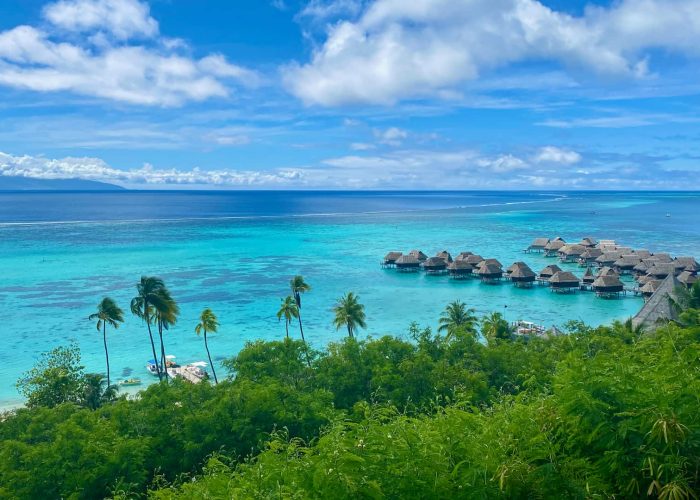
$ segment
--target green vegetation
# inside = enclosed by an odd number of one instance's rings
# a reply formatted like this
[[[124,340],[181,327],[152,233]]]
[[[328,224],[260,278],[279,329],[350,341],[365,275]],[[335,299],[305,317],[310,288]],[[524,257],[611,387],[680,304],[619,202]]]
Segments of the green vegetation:
[[[347,328],[348,336],[352,339],[357,328],[366,328],[366,317],[363,305],[359,303],[359,297],[352,292],[349,292],[339,299],[333,309],[335,315],[334,324],[337,330],[344,326]]]
[[[113,299],[106,297],[98,304],[97,312],[89,316],[89,320],[93,321],[97,319],[96,327],[98,331],[102,330],[104,347],[106,360],[107,380],[107,387],[111,386],[110,379],[110,372],[109,357],[107,343],[106,328],[107,324],[118,330],[119,324],[124,322],[123,311],[117,305]]]
[[[76,348],[59,348],[44,356],[18,384],[28,406],[0,418],[0,498],[253,498],[640,498],[697,499],[700,483],[700,327],[699,323],[660,325],[655,333],[642,333],[624,322],[594,329],[580,323],[567,324],[567,335],[545,338],[514,338],[498,312],[478,320],[462,303],[452,303],[443,314],[444,334],[412,324],[405,339],[389,336],[359,340],[353,334],[316,352],[302,340],[255,341],[224,363],[230,375],[216,384],[191,385],[180,380],[150,386],[137,399],[115,398],[105,390],[102,377],[84,374]],[[364,324],[364,310],[353,294],[353,307],[336,314],[335,326]],[[136,308],[149,317],[157,317],[150,298]],[[688,319],[700,316],[695,308],[683,310]]]
[[[195,328],[195,333],[198,335],[203,334],[204,341],[209,363],[214,378],[215,384],[218,384],[218,380],[216,374],[215,367],[212,361],[208,343],[208,333],[217,333],[219,325],[218,319],[211,309],[205,308],[200,315],[200,323]]]
[[[279,311],[278,311],[276,317],[281,321],[283,317],[285,321],[285,330],[286,338],[289,338],[289,327],[291,323],[293,318],[299,318],[299,310],[297,304],[292,296],[287,296],[286,298],[282,299]]]

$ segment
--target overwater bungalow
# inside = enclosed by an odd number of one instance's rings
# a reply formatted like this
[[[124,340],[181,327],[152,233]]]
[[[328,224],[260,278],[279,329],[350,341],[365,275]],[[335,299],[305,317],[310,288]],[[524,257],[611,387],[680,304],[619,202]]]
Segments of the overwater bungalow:
[[[562,247],[566,245],[566,242],[562,238],[558,237],[550,241],[544,246],[545,256],[550,257],[556,256],[558,252]]]
[[[577,291],[580,287],[580,280],[572,273],[568,271],[559,271],[550,278],[548,282],[550,287],[553,291],[565,293]]]
[[[602,250],[604,251],[609,250],[615,249],[617,246],[615,240],[600,240],[596,246]]]
[[[542,281],[548,282],[551,277],[563,270],[559,266],[555,265],[549,265],[540,271],[538,278],[541,282]]]
[[[467,278],[471,276],[474,270],[474,266],[468,263],[464,260],[455,260],[447,266],[447,269],[450,277],[456,279],[463,279]]]
[[[640,258],[633,254],[629,254],[622,256],[614,262],[612,267],[620,274],[631,273],[636,265],[642,262]]]
[[[641,259],[650,258],[652,255],[650,251],[646,249],[636,249],[632,252]]]
[[[480,255],[476,254],[470,254],[464,259],[463,260],[468,263],[475,267],[485,259]]]
[[[437,257],[442,259],[448,264],[453,262],[453,259],[451,255],[447,250],[443,250],[443,251],[437,253],[436,256]]]
[[[420,266],[420,262],[415,255],[408,254],[400,256],[396,261],[394,265],[398,272],[415,272],[419,270]]]
[[[685,270],[678,275],[677,280],[688,288],[692,287],[694,283],[698,281],[698,275],[688,270]]]
[[[558,254],[560,261],[565,262],[576,262],[580,257],[587,249],[587,248],[582,245],[576,244],[567,244],[558,250]]]
[[[493,263],[486,263],[480,267],[476,270],[476,274],[482,281],[491,283],[499,280],[503,277],[503,272],[502,267],[497,265]]]
[[[640,275],[636,277],[636,280],[640,287],[641,286],[642,286],[648,282],[653,280],[656,279],[651,276],[644,274],[646,275]]]
[[[463,251],[465,252],[460,252],[455,258],[454,260],[457,261],[461,260],[465,260],[471,255],[473,255],[473,253],[469,251]]]
[[[657,263],[647,271],[647,275],[659,280],[666,278],[670,274],[676,274],[676,270],[675,266],[671,263]]]
[[[656,261],[652,258],[642,259],[644,260],[635,265],[633,269],[633,273],[638,276],[643,275],[653,266]]]
[[[642,296],[646,299],[650,298],[657,290],[662,282],[661,280],[651,279],[644,284],[640,289]]]
[[[447,262],[443,259],[439,257],[431,257],[424,261],[421,265],[424,271],[428,274],[442,274],[447,272]]]
[[[700,270],[700,266],[694,257],[676,257],[673,262],[676,269],[680,269],[683,271],[688,271],[692,273],[696,273]]]
[[[600,256],[595,259],[595,264],[601,267],[608,266],[612,266],[616,260],[620,258],[622,255],[615,251],[604,251]]]
[[[601,276],[610,275],[617,276],[618,272],[612,267],[608,266],[604,266],[597,271],[596,277]]]
[[[587,267],[585,272],[582,278],[582,284],[587,287],[593,286],[592,285],[594,281],[595,281],[596,277],[590,267]]]
[[[673,261],[673,259],[670,254],[661,252],[663,253],[655,253],[653,254],[653,258],[657,260],[657,262],[662,263],[669,263]]]
[[[388,268],[395,267],[396,260],[400,257],[402,256],[402,252],[390,252],[385,255],[385,256],[383,260],[382,266]]]
[[[545,237],[539,237],[534,240],[526,250],[526,252],[535,252],[539,253],[545,250],[545,248],[550,241],[550,239]]]
[[[594,263],[597,258],[602,255],[603,251],[598,248],[593,247],[591,248],[587,248],[579,257],[578,261],[581,266],[588,266]]]
[[[498,267],[502,270],[503,266],[499,260],[492,258],[488,258],[490,259],[485,259],[478,263],[477,266],[479,268],[485,265],[494,265]]]
[[[596,278],[592,285],[592,289],[596,294],[597,296],[606,297],[614,297],[618,296],[624,292],[624,285],[616,275],[603,275]]]
[[[536,279],[536,275],[528,265],[523,262],[517,262],[508,268],[507,274],[509,279],[513,282],[516,287],[527,287],[532,286]]]
[[[584,237],[578,244],[587,248],[591,248],[595,247],[597,243],[595,239],[591,237]]]
[[[409,252],[409,255],[411,255],[415,257],[419,262],[422,262],[428,259],[428,257],[426,254],[419,250],[414,249]]]

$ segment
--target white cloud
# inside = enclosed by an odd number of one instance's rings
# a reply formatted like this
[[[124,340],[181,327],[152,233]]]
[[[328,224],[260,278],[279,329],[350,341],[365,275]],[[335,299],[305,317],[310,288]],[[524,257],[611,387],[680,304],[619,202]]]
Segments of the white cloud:
[[[551,9],[537,0],[378,0],[365,8],[359,19],[329,25],[326,42],[315,51],[310,62],[304,65],[292,64],[284,69],[284,80],[288,89],[308,104],[331,106],[357,103],[390,104],[402,99],[425,96],[440,96],[487,71],[522,61],[553,61],[575,75],[587,74],[607,78],[639,78],[647,75],[651,52],[655,49],[696,57],[700,54],[700,0],[621,0],[608,7],[588,7],[583,16],[574,16]]]
[[[502,173],[509,172],[516,170],[528,168],[528,164],[523,160],[510,154],[502,155],[493,158],[481,158],[476,161],[477,165],[497,173]]]
[[[283,186],[303,179],[303,172],[299,169],[280,169],[269,172],[225,169],[219,170],[203,170],[196,168],[188,171],[175,169],[160,169],[147,164],[137,169],[123,170],[112,167],[101,159],[86,157],[79,158],[71,157],[60,159],[51,159],[29,156],[15,156],[0,152],[0,176],[14,176],[41,179],[85,179],[127,185],[186,185],[237,186]]]
[[[385,130],[374,130],[374,134],[378,142],[385,145],[394,146],[399,146],[408,136],[408,131],[395,127],[391,127]]]
[[[555,163],[567,165],[575,164],[581,161],[581,155],[574,151],[553,146],[547,146],[540,149],[532,160],[536,163]]]
[[[363,2],[360,0],[310,0],[297,16],[298,19],[309,18],[313,21],[319,22],[344,16],[353,17],[360,13]]]
[[[158,32],[158,22],[150,16],[150,10],[147,3],[136,0],[61,0],[44,7],[43,16],[50,22],[56,26],[67,31],[78,32],[106,31],[117,38],[124,40],[135,36],[146,37],[154,37]]]
[[[376,149],[376,146],[374,144],[366,143],[352,143],[349,148],[355,151],[365,151],[369,150]]]
[[[155,39],[153,43],[139,45],[97,36],[105,31],[121,40],[133,36],[157,36],[157,26],[148,14],[147,6],[133,0],[66,0],[48,6],[44,11],[49,20],[61,28],[81,32],[81,42],[75,42],[74,36],[66,39],[55,29],[47,31],[29,26],[19,26],[0,33],[0,85],[45,92],[62,91],[142,105],[176,106],[188,101],[200,101],[215,97],[227,97],[231,92],[231,84],[256,85],[260,80],[255,72],[229,63],[221,54],[212,54],[198,60],[179,53],[182,41],[170,39]],[[90,15],[73,19],[70,14],[84,11]]]

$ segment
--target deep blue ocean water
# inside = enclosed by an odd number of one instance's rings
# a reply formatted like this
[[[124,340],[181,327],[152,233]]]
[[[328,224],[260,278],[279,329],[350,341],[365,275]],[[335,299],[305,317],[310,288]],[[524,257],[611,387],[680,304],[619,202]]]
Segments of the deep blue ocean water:
[[[505,265],[524,259],[536,271],[555,260],[521,252],[536,236],[561,236],[574,242],[585,236],[615,240],[634,247],[700,257],[700,193],[535,192],[124,192],[0,193],[0,406],[19,401],[13,382],[32,365],[41,352],[74,339],[80,346],[88,370],[103,371],[102,339],[87,318],[103,295],[113,296],[126,312],[140,275],[162,276],[181,305],[181,320],[167,335],[167,350],[183,362],[205,359],[202,340],[193,333],[201,309],[211,307],[221,319],[221,331],[209,341],[214,357],[233,356],[247,340],[283,338],[284,326],[274,317],[292,274],[303,274],[314,290],[305,296],[303,311],[306,337],[319,348],[344,334],[333,329],[331,307],[346,290],[358,293],[366,307],[368,327],[361,335],[404,334],[412,321],[434,327],[445,304],[459,298],[482,314],[506,308],[508,320],[525,319],[556,326],[576,318],[594,325],[632,316],[643,302],[636,297],[605,301],[587,293],[560,296],[542,288],[519,290],[508,284],[490,285],[419,274],[405,275],[380,268],[379,263],[386,251],[419,248],[431,256],[444,248],[455,254],[465,250],[500,259]],[[143,365],[151,356],[145,327],[130,315],[120,330],[108,332],[113,378],[137,376],[150,381]],[[576,265],[568,268],[580,274]]]

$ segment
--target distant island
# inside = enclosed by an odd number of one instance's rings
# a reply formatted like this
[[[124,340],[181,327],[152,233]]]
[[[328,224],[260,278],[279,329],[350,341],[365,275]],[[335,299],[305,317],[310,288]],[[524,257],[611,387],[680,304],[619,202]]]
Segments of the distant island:
[[[71,190],[93,191],[116,190],[125,190],[121,187],[113,184],[95,181],[79,179],[42,179],[14,176],[0,176],[0,190],[7,191],[12,191],[19,190],[23,191],[32,190],[44,190],[48,191]]]

